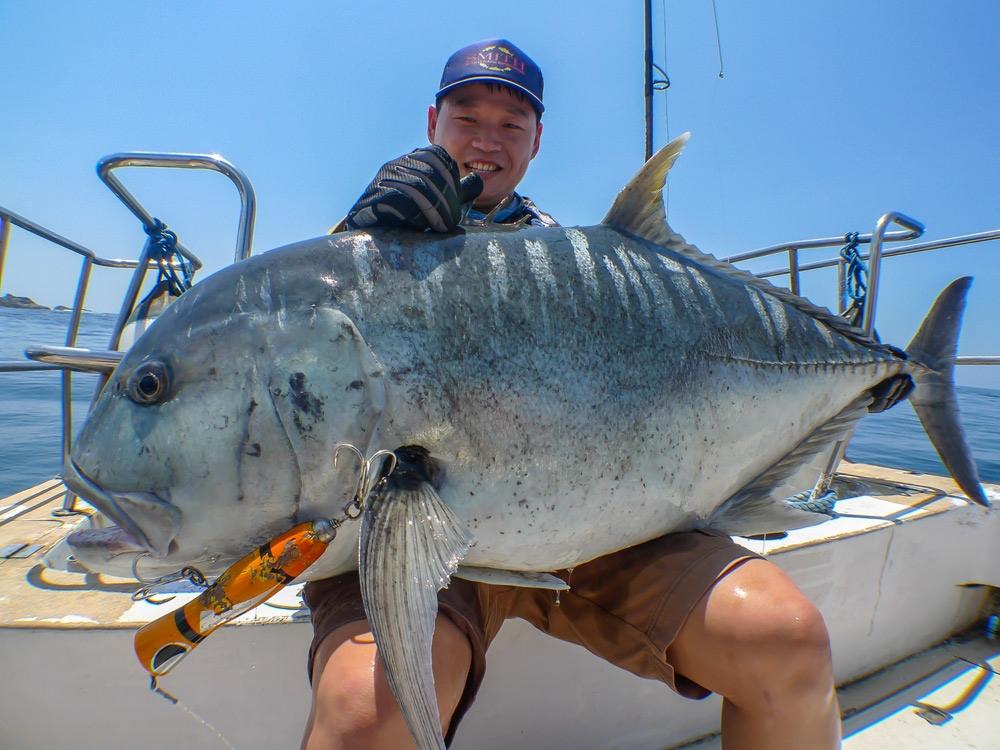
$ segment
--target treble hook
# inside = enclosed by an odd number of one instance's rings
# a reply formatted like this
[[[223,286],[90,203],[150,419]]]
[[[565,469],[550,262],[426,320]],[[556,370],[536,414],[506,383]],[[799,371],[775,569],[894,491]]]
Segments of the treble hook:
[[[508,195],[500,201],[485,214],[482,219],[472,219],[468,217],[469,210],[471,206],[466,211],[461,223],[464,225],[478,227],[487,227],[501,229],[515,228],[522,225],[519,221],[509,224],[499,224],[495,222],[495,217],[503,210],[509,207],[514,199],[512,195]],[[524,220],[531,220],[529,216]]]
[[[484,216],[483,221],[484,225],[492,223],[496,215],[502,210],[508,207],[513,200],[513,195],[509,194],[500,201]]]
[[[141,583],[145,585],[133,592],[131,597],[133,601],[148,601],[153,604],[163,604],[173,600],[173,596],[159,600],[153,599],[157,587],[180,580],[188,580],[191,584],[203,588],[207,588],[208,584],[204,574],[194,566],[186,566],[173,573],[153,579],[145,579],[139,574],[138,567],[139,560],[150,555],[147,551],[133,558],[132,565],[133,576]]]
[[[374,470],[376,463],[381,457],[389,461],[389,469],[384,473],[386,477],[393,472],[397,464],[397,459],[394,452],[389,450],[379,450],[366,459],[360,449],[350,443],[340,443],[335,446],[334,457],[334,466],[336,467],[341,448],[346,448],[353,452],[358,459],[361,467],[353,499],[345,509],[345,514],[352,519],[357,518],[360,514],[365,500],[375,487],[369,478],[377,473]]]

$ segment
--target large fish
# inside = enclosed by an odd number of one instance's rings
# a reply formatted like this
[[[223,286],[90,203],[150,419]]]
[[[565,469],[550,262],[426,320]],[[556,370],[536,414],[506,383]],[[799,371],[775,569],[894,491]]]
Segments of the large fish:
[[[399,448],[400,465],[368,500],[360,521],[348,521],[308,577],[317,578],[360,567],[366,610],[404,716],[420,748],[443,748],[429,660],[437,593],[452,574],[524,585],[556,585],[545,575],[677,530],[705,525],[741,534],[796,528],[826,519],[773,497],[773,489],[867,412],[901,397],[915,379],[913,403],[954,477],[971,499],[987,504],[959,425],[950,375],[969,279],[956,281],[941,295],[906,353],[876,342],[831,312],[700,252],[666,226],[661,194],[666,173],[687,139],[683,136],[650,160],[620,195],[601,225],[585,228],[470,229],[448,237],[399,231],[354,232],[302,242],[234,265],[201,282],[170,306],[123,358],[81,432],[66,468],[67,483],[119,525],[75,534],[69,541],[79,562],[96,570],[122,574],[157,575],[191,564],[214,573],[270,537],[303,520],[340,516],[354,494],[358,466],[333,460],[335,445],[348,442],[368,453]]]

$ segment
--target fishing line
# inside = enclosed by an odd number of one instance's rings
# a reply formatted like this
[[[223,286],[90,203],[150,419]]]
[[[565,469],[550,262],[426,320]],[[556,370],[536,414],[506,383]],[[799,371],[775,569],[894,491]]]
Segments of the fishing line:
[[[164,690],[157,685],[156,677],[153,676],[150,687],[153,692],[159,695],[172,704],[188,714],[218,737],[228,750],[236,750],[235,746],[231,744],[221,731],[186,705],[173,695]]]
[[[723,58],[721,48],[721,36],[719,30],[718,14],[717,13],[716,0],[712,0],[713,11],[717,41],[717,48],[720,67],[718,77],[722,80],[724,77]]]

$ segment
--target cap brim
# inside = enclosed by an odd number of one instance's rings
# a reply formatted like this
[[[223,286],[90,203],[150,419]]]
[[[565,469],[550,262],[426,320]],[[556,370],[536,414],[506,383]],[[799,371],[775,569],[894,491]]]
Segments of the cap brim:
[[[496,83],[515,90],[526,95],[540,115],[545,109],[541,100],[532,92],[526,88],[505,78],[494,76],[482,75],[484,76],[474,76],[466,78],[448,85],[442,88],[436,93],[435,98],[439,98],[444,95],[453,90],[467,84],[485,82]]]

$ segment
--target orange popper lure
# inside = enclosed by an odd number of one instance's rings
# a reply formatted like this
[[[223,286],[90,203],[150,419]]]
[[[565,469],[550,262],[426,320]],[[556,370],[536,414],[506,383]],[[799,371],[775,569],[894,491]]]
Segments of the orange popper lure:
[[[224,624],[265,601],[302,574],[319,559],[336,536],[337,530],[345,521],[357,518],[367,497],[396,467],[396,456],[391,451],[381,450],[367,459],[351,444],[339,444],[334,455],[334,464],[341,448],[347,448],[360,459],[361,470],[354,496],[341,517],[303,522],[265,543],[233,564],[202,593],[183,606],[137,630],[134,642],[136,654],[143,667],[151,676],[151,688],[176,703],[174,698],[157,687],[157,679],[166,674],[211,633]],[[374,466],[383,457],[387,461],[378,480],[371,481]]]
[[[154,680],[170,671],[177,663],[218,627],[262,603],[300,575],[320,557],[333,539],[342,520],[320,519],[299,524],[251,552],[230,567],[200,595],[183,606],[142,627],[136,634],[134,644],[138,660]]]

